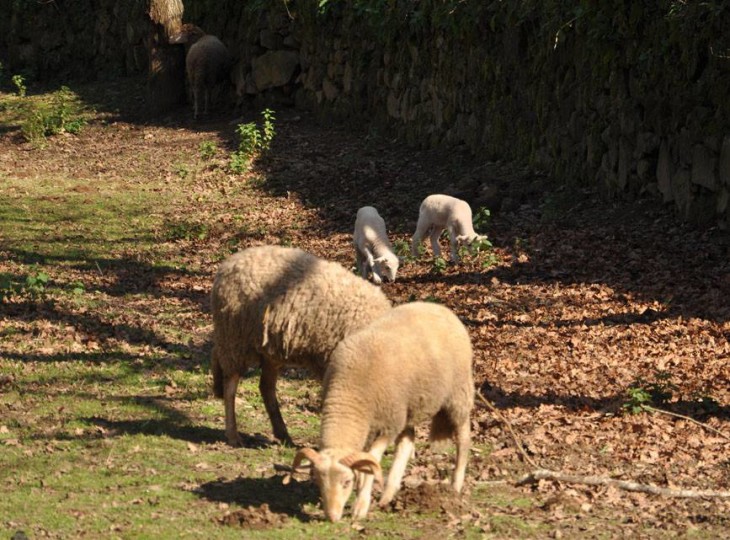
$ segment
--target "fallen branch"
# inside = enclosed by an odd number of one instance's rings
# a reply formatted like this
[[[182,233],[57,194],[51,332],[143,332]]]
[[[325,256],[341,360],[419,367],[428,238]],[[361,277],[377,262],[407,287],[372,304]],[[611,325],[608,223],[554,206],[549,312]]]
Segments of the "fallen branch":
[[[646,405],[642,405],[642,408],[648,411],[667,415],[683,419],[689,421],[706,429],[730,441],[730,436],[729,436],[713,427],[706,424],[698,421],[691,417],[662,409],[656,408],[652,406]]]
[[[512,427],[510,422],[505,418],[497,408],[482,395],[480,391],[477,391],[477,396],[488,409],[505,425],[513,440],[517,448],[526,462],[533,467],[539,468],[539,465],[527,454],[521,441],[517,436]]]
[[[628,491],[639,492],[668,497],[687,498],[730,498],[730,491],[678,489],[666,488],[629,481],[618,480],[610,478],[597,476],[578,476],[542,469],[538,469],[521,478],[516,485],[522,485],[534,483],[540,480],[553,480],[567,483],[600,486],[611,486]]]

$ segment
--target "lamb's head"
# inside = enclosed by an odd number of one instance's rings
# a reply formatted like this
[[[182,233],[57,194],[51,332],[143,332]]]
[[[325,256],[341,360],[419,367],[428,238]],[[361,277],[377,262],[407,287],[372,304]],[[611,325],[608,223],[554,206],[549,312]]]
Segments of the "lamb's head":
[[[460,245],[466,245],[468,246],[476,242],[481,242],[487,240],[487,236],[474,233],[467,234],[459,235],[455,238]]]
[[[382,277],[389,281],[393,282],[395,281],[400,262],[400,260],[394,253],[388,253],[373,260],[373,272],[374,276]]]
[[[292,466],[294,470],[298,469],[303,461],[310,461],[312,465],[312,473],[315,481],[319,488],[324,511],[328,519],[334,522],[340,520],[344,512],[344,508],[355,486],[356,479],[356,473],[374,474],[376,481],[382,485],[382,472],[378,461],[370,454],[366,452],[351,452],[333,449],[326,449],[320,452],[310,448],[303,448],[297,452]]]

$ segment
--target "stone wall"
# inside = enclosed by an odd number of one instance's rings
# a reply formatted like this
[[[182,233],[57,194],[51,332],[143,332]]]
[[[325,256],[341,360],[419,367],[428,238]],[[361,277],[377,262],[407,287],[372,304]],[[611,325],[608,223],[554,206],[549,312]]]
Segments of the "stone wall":
[[[372,123],[412,144],[462,146],[479,155],[523,161],[546,170],[569,185],[596,184],[609,196],[630,197],[649,193],[675,206],[680,217],[701,224],[729,222],[730,187],[730,45],[730,6],[723,2],[682,2],[678,0],[639,3],[626,0],[569,3],[553,1],[487,2],[479,0],[360,0],[300,1],[267,0],[187,0],[185,18],[220,36],[240,59],[233,73],[241,98],[256,103],[292,103],[331,116]],[[88,65],[100,69],[113,64],[126,73],[140,68],[138,23],[112,14],[120,3],[102,0],[86,37],[93,45],[83,51]],[[57,60],[65,47],[79,52],[80,33],[52,31],[48,36],[32,33],[22,40],[10,32],[16,56],[32,56],[51,74],[53,63],[42,51],[51,48]],[[65,7],[89,2],[55,2]]]

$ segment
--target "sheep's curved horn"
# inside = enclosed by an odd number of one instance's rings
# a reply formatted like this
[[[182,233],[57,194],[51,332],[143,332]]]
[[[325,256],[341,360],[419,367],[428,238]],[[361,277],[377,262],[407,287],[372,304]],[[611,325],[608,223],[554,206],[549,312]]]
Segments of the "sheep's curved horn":
[[[296,453],[292,466],[292,468],[295,472],[300,465],[301,465],[302,461],[307,460],[311,462],[315,466],[322,462],[322,458],[318,452],[312,448],[302,448]]]
[[[375,480],[379,485],[383,485],[382,469],[379,463],[373,455],[367,452],[354,452],[339,460],[341,464],[342,464],[360,472],[372,474],[375,476]]]

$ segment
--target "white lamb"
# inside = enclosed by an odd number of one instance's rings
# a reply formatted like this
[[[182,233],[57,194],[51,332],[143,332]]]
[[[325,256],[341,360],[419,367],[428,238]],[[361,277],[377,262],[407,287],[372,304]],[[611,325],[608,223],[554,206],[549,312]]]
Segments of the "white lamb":
[[[353,239],[355,246],[357,267],[364,279],[368,278],[368,272],[372,273],[373,281],[377,284],[382,283],[383,276],[390,281],[395,281],[400,261],[394,251],[391,243],[388,238],[384,220],[373,206],[364,206],[358,210],[356,218]]]
[[[211,304],[214,326],[211,364],[214,394],[224,400],[226,435],[230,445],[240,445],[241,441],[236,425],[235,398],[239,378],[250,368],[261,367],[260,391],[276,438],[290,444],[291,440],[280,411],[276,393],[276,381],[283,366],[305,367],[319,379],[323,376],[330,355],[342,338],[369,323],[392,306],[380,288],[357,277],[337,263],[325,261],[299,249],[276,246],[260,246],[246,249],[231,256],[220,265],[212,288]]]
[[[458,318],[447,308],[433,303],[415,302],[393,308],[362,329],[344,338],[332,354],[324,377],[320,451],[305,447],[296,454],[293,465],[295,471],[304,460],[311,461],[314,478],[319,487],[325,515],[333,522],[340,519],[357,479],[358,494],[353,509],[353,519],[365,518],[369,508],[374,476],[382,486],[380,460],[389,443],[396,443],[394,460],[379,503],[381,507],[388,504],[399,489],[407,463],[414,450],[415,425],[431,420],[430,440],[454,439],[457,450],[452,486],[459,493],[463,487],[470,443],[470,413],[473,407],[472,347],[467,331]]]
[[[426,197],[420,205],[419,216],[415,233],[412,238],[412,253],[413,257],[418,257],[418,247],[425,236],[429,234],[434,257],[439,257],[441,253],[439,242],[439,237],[444,229],[448,230],[450,239],[450,247],[451,259],[454,263],[459,261],[458,250],[458,245],[468,245],[476,241],[485,240],[486,236],[478,235],[473,228],[471,208],[467,202],[454,197],[442,194],[436,194]]]

